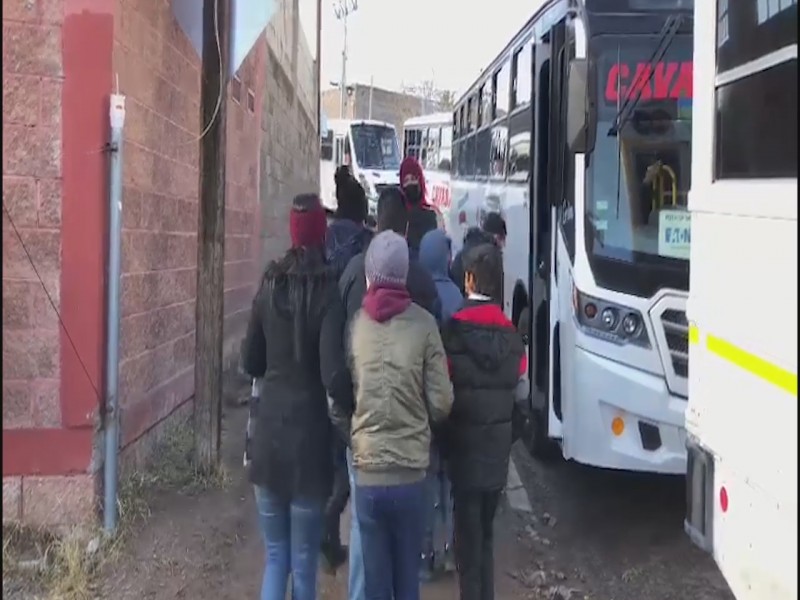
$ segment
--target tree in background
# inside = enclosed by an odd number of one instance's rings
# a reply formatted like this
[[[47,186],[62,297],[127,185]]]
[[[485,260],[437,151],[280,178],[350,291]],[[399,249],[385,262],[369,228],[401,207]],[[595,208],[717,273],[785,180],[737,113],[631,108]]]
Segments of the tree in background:
[[[420,114],[428,114],[434,112],[443,112],[450,111],[453,107],[455,100],[455,95],[453,91],[439,88],[436,87],[434,80],[425,80],[417,84],[401,86],[404,93],[419,96],[422,100],[422,104]]]

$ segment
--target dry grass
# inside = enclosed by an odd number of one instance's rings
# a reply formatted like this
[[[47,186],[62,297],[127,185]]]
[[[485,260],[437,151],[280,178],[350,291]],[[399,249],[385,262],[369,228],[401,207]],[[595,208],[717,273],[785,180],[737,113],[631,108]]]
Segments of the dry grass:
[[[182,423],[171,429],[153,451],[154,460],[143,470],[131,472],[120,481],[118,492],[119,523],[115,536],[108,536],[99,529],[67,531],[57,535],[52,532],[14,525],[3,525],[3,596],[28,600],[90,600],[93,596],[98,569],[118,559],[129,540],[151,514],[151,499],[155,493],[169,491],[190,495],[226,487],[230,481],[229,473],[222,466],[209,472],[199,467],[194,459],[193,434],[190,423]]]

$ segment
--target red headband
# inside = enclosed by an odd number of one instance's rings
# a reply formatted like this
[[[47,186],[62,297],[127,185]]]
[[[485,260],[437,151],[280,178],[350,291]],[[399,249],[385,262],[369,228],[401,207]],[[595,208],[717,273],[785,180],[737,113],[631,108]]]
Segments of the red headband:
[[[292,247],[311,247],[324,245],[327,223],[325,212],[323,208],[320,206],[309,211],[301,211],[291,210],[290,215],[289,229]]]

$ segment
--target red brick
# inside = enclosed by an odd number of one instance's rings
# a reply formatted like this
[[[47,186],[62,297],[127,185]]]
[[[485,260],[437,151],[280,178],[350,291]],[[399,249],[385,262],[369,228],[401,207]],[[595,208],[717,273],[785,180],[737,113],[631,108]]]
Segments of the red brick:
[[[65,0],[40,0],[40,10],[42,21],[49,23],[63,23],[64,15],[64,8]]]
[[[35,329],[58,329],[58,318],[47,296],[49,294],[54,303],[59,307],[59,282],[54,279],[47,283],[47,295],[40,281],[13,280],[3,279],[2,284],[3,316],[2,321],[3,331]]]
[[[38,197],[38,223],[40,227],[53,228],[58,228],[61,224],[62,194],[62,181],[59,179],[41,179],[37,181]]]
[[[92,475],[82,475],[35,477],[24,477],[22,485],[22,519],[27,524],[46,527],[59,526],[70,526],[78,524],[90,524],[97,518],[96,484]]]
[[[22,511],[22,477],[3,477],[2,486],[2,520],[3,524],[21,521]],[[5,16],[5,9],[6,3],[4,3],[4,18]]]
[[[61,38],[61,28],[56,26],[32,25],[12,22],[3,21],[3,70],[13,73],[46,76],[62,76]]]
[[[4,213],[3,219],[2,264],[4,278],[13,278],[31,280],[37,280],[36,275],[31,265],[31,258],[41,278],[46,282],[51,281],[59,276],[60,266],[61,240],[60,231],[25,229],[17,229],[30,257],[25,252],[19,238],[6,222],[6,217]]]
[[[123,405],[128,406],[138,401],[141,396],[170,378],[176,373],[191,366],[194,361],[194,331],[190,334],[161,345],[129,359],[123,360],[120,365],[120,398]]]
[[[3,380],[18,379],[57,378],[59,370],[59,330],[32,330],[18,331],[4,331],[2,336],[3,366]]]
[[[14,124],[35,125],[39,119],[38,100],[41,94],[41,79],[35,76],[27,75],[16,75],[12,73],[7,73],[4,69],[2,94],[3,100],[3,124]]]
[[[194,301],[190,301],[161,308],[123,318],[121,325],[121,359],[130,358],[194,331],[196,318]]]
[[[2,18],[4,22],[8,20],[29,21],[34,22],[39,19],[39,13],[36,0],[4,0],[2,3]]]
[[[123,316],[134,314],[150,309],[195,299],[196,285],[196,268],[124,274],[122,278],[122,312]]]
[[[60,131],[62,124],[62,103],[63,83],[63,79],[43,78],[41,86],[41,95],[39,103],[40,114],[39,117],[39,124],[44,127],[53,128]]]
[[[31,178],[3,177],[3,187],[2,191],[3,203],[4,208],[8,210],[14,223],[18,227],[35,226],[37,222],[36,213],[36,187],[35,180]]]
[[[3,429],[28,428],[55,428],[61,426],[61,416],[59,400],[59,381],[55,379],[43,379],[34,381],[26,380],[13,380],[3,379]]]
[[[59,177],[61,169],[61,133],[60,129],[3,124],[3,175],[25,175],[41,177]]]

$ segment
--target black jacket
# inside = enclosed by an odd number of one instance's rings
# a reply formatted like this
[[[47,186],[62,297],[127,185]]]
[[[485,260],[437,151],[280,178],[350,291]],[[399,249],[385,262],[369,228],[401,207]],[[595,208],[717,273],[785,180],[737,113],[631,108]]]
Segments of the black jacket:
[[[356,313],[360,308],[366,291],[365,269],[364,265],[365,253],[353,257],[339,280],[337,298],[331,299],[322,326],[320,354],[320,363],[322,379],[331,401],[329,406],[330,418],[337,431],[349,445],[350,429],[350,421],[354,408],[353,385],[347,360],[349,339],[349,326]],[[412,300],[433,315],[438,321],[441,313],[441,305],[435,285],[431,276],[416,260],[410,260],[407,287]]]
[[[416,259],[418,255],[421,241],[423,236],[428,232],[437,228],[438,226],[436,214],[433,209],[422,205],[414,205],[409,208],[408,215],[408,219],[407,240],[411,257]]]
[[[489,243],[495,243],[491,235],[476,227],[472,227],[467,231],[462,248],[453,259],[451,264],[450,271],[451,278],[459,288],[462,294],[465,295],[464,282],[465,272],[464,274],[463,258],[464,254],[474,248],[482,244]]]
[[[520,334],[495,303],[468,300],[464,308],[459,311],[444,325],[442,336],[449,363],[454,391],[454,404],[443,435],[444,448],[454,488],[464,490],[500,490],[506,485],[510,451],[514,436],[514,424],[521,419],[515,399],[515,391],[520,377],[526,369],[524,348]]]
[[[252,462],[249,474],[252,483],[263,486],[287,501],[296,498],[328,499],[332,484],[331,427],[327,412],[327,397],[320,375],[319,345],[322,322],[336,294],[335,276],[318,265],[313,287],[307,274],[271,276],[269,268],[254,300],[250,322],[242,350],[243,367],[250,376],[262,378],[252,443]],[[298,304],[298,288],[303,290],[307,309],[302,320],[304,330],[299,335],[295,327],[294,313]],[[295,356],[295,339],[305,339],[303,355],[299,362]],[[290,289],[291,277],[305,280]]]

